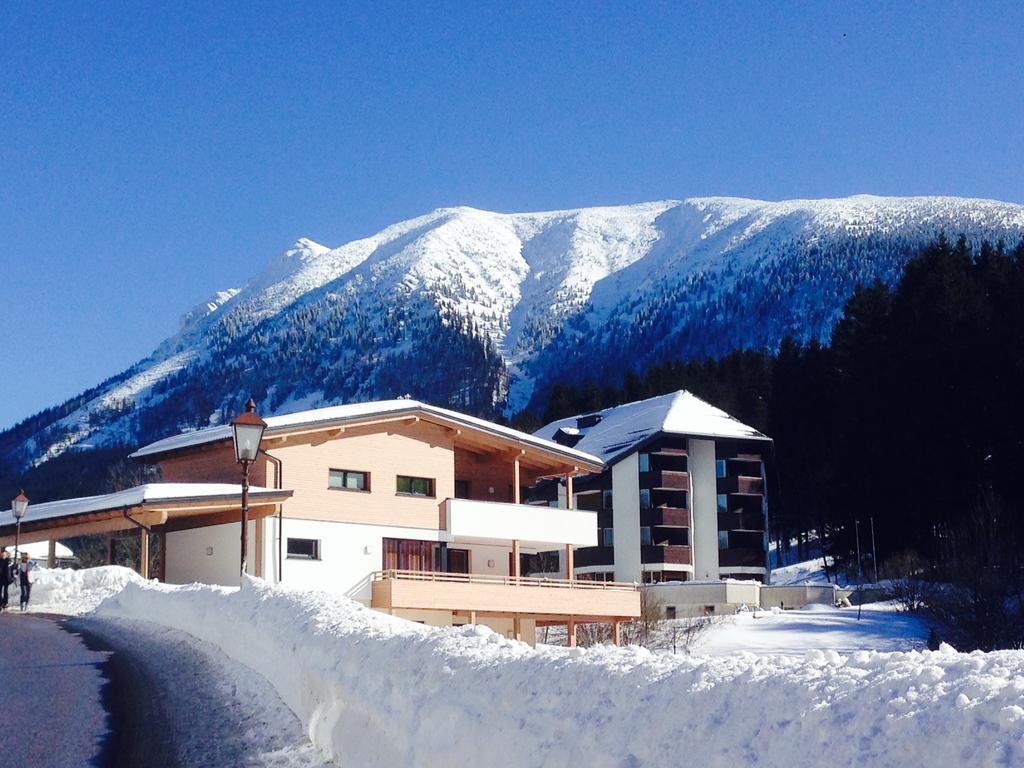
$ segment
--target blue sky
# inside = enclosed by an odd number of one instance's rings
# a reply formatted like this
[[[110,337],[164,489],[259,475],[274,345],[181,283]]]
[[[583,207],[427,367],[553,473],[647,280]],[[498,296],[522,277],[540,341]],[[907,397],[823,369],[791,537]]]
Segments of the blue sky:
[[[1024,202],[1024,14],[1019,3],[380,3],[167,3],[8,3],[0,4],[0,283],[3,294],[0,390],[0,428],[79,392],[144,356],[176,329],[178,315],[219,289],[239,285],[301,235],[333,246],[438,207],[461,204],[502,211],[561,208],[715,194],[773,199],[875,194],[955,194]]]

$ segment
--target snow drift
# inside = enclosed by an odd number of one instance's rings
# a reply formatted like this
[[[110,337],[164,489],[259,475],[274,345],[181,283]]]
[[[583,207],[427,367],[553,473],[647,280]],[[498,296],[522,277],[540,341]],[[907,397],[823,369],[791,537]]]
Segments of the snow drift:
[[[32,572],[33,581],[29,611],[37,612],[76,615],[93,610],[103,600],[122,591],[128,583],[145,584],[144,580],[132,569],[119,566],[105,566],[81,570],[40,568]]]
[[[801,659],[741,653],[720,659],[657,655],[640,648],[534,649],[479,627],[433,629],[377,613],[336,595],[287,589],[250,580],[239,590],[197,585],[177,587],[133,582],[98,607],[100,617],[146,620],[188,632],[265,676],[306,726],[312,741],[345,766],[425,766],[476,762],[506,766],[627,766],[692,764],[706,766],[819,766],[823,758],[830,766],[1004,766],[1024,763],[1024,652],[960,654],[947,647],[938,652],[840,654],[814,650]]]

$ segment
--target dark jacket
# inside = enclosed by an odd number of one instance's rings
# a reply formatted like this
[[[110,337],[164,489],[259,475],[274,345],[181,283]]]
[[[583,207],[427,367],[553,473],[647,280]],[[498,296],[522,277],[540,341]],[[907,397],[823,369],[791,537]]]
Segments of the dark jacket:
[[[8,585],[14,582],[14,572],[13,561],[9,558],[5,559],[0,559],[0,584],[4,584]]]

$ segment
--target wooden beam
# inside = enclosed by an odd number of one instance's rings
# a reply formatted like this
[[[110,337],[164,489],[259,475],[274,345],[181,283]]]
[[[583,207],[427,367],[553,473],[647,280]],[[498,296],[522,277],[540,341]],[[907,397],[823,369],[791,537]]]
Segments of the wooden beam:
[[[477,613],[474,609],[469,612],[469,622],[472,626],[477,624]]]
[[[513,503],[517,504],[521,504],[520,473],[520,461],[519,456],[516,456],[513,463]]]
[[[565,474],[566,488],[567,509],[572,510],[574,509],[573,476],[571,472]]]
[[[48,564],[48,568],[52,569],[56,567],[56,539],[51,538],[48,543],[48,556],[47,560]]]
[[[571,582],[574,578],[574,545],[570,543],[566,545],[565,553],[566,567],[566,578]]]
[[[166,582],[167,545],[167,538],[166,533],[162,532],[158,534],[158,577],[161,582]]]
[[[520,543],[518,539],[512,541],[512,561],[511,565],[512,567],[510,575],[517,579],[520,577]]]
[[[515,640],[520,641],[522,640],[521,619],[519,614],[515,614],[513,617],[513,635]]]
[[[139,529],[140,539],[140,566],[139,573],[142,578],[148,580],[149,578],[149,568],[150,552],[149,539],[150,535],[148,530],[143,529]]]
[[[621,622],[617,620],[612,622],[613,628],[613,642],[615,646],[621,646]]]
[[[567,623],[567,643],[568,647],[572,648],[576,647],[577,642],[576,635],[576,623],[574,619],[570,618]]]

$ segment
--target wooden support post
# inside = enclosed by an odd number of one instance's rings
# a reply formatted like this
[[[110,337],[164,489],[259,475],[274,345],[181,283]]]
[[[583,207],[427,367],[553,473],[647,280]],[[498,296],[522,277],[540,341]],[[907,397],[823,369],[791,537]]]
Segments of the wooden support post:
[[[574,544],[566,544],[565,552],[566,568],[566,578],[571,582],[574,578]]]
[[[167,532],[160,532],[158,536],[158,577],[161,582],[166,582],[167,545]]]
[[[111,536],[108,538],[107,565],[113,565],[115,560],[115,538]]]
[[[477,614],[475,610],[471,610],[469,613],[469,622],[472,626],[477,624]]]
[[[140,529],[140,566],[139,573],[142,578],[148,580],[149,576],[149,562],[150,556],[149,535],[149,531],[145,529]]]
[[[621,622],[618,620],[614,620],[612,630],[613,628],[613,642],[615,646],[621,645]]]
[[[48,542],[48,550],[47,567],[51,569],[55,568],[56,564],[56,540],[51,538]]]
[[[568,647],[572,648],[576,647],[576,624],[575,620],[570,618],[567,624],[567,643]]]
[[[520,576],[520,543],[518,539],[512,541],[512,554],[511,571],[510,576],[517,580]]]
[[[573,511],[574,507],[573,477],[571,471],[565,475],[566,485],[566,508]]]
[[[514,639],[518,641],[522,639],[521,624],[521,620],[519,614],[513,614],[513,633]]]
[[[520,487],[521,483],[520,476],[520,468],[519,457],[516,456],[513,463],[513,503],[517,504],[521,504],[521,492]]]

